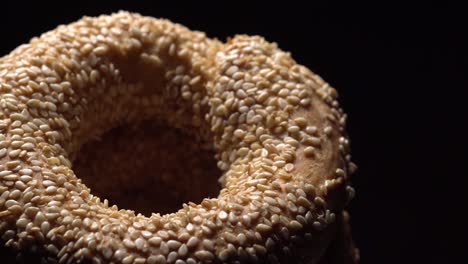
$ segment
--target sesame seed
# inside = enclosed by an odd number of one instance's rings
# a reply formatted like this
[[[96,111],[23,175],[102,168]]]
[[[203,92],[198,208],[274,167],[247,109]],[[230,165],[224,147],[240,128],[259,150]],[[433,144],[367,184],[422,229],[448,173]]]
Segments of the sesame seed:
[[[234,66],[230,66],[226,71],[226,75],[231,76],[239,70],[239,68],[237,66],[233,65]]]
[[[182,244],[178,241],[174,240],[171,240],[167,241],[167,246],[168,246],[170,250],[177,250],[181,245]]]
[[[197,237],[191,237],[187,242],[187,247],[192,248],[196,246],[197,244],[198,246],[199,241]]]
[[[332,127],[330,126],[326,126],[323,131],[324,131],[324,133],[328,136],[330,136],[332,132]]]
[[[202,261],[211,261],[214,257],[214,255],[209,251],[204,250],[200,250],[194,253],[195,257]]]
[[[166,263],[166,259],[163,255],[159,255],[155,256],[153,255],[149,257],[148,258],[147,260],[148,264],[164,264]]]
[[[315,149],[313,147],[309,146],[308,148],[307,146],[304,150],[304,155],[307,157],[313,157],[315,154]]]
[[[153,245],[155,246],[159,246],[161,244],[162,240],[160,237],[153,237],[149,239],[148,242]]]
[[[271,231],[272,228],[270,228],[272,227],[264,224],[258,224],[256,228],[256,230],[260,232],[261,233],[266,233],[270,231]]]

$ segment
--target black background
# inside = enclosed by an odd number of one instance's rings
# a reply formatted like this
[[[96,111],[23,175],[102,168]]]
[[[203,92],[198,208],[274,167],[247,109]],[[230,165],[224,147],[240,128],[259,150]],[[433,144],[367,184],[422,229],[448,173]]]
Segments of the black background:
[[[4,55],[31,38],[56,27],[76,20],[85,15],[92,16],[114,12],[123,9],[155,17],[164,17],[222,40],[239,33],[263,35],[267,40],[277,42],[283,50],[290,51],[297,62],[305,65],[322,77],[339,91],[341,104],[349,115],[348,129],[352,144],[352,154],[359,169],[353,180],[358,195],[350,206],[354,238],[361,251],[362,263],[454,263],[459,256],[466,255],[461,262],[466,263],[467,232],[463,222],[465,189],[467,136],[463,128],[467,118],[463,113],[466,107],[464,94],[468,83],[466,47],[467,31],[461,8],[435,6],[372,6],[361,4],[342,6],[327,6],[289,1],[270,1],[263,4],[244,3],[233,1],[199,4],[143,2],[126,3],[118,2],[63,2],[56,4],[17,2],[2,5],[0,20],[0,55]]]

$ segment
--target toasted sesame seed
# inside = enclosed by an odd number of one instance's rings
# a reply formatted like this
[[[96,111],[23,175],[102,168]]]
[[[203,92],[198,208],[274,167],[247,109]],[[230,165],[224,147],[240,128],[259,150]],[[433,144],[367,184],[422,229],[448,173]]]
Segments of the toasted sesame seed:
[[[171,263],[175,262],[178,257],[178,256],[177,252],[172,251],[172,252],[169,253],[167,258],[167,262]]]
[[[187,242],[187,246],[190,248],[192,248],[196,246],[197,244],[198,246],[199,240],[197,237],[191,237]]]
[[[155,256],[153,255],[149,257],[148,258],[147,260],[148,264],[164,264],[166,263],[166,259],[163,255],[159,255]]]
[[[239,70],[237,66],[233,66],[229,67],[226,71],[226,75],[231,76]]]
[[[202,261],[209,261],[213,260],[214,256],[210,251],[204,250],[200,250],[194,253],[195,257]]]
[[[176,250],[181,246],[181,242],[174,240],[170,240],[168,241],[167,242],[167,246],[168,246],[170,250]]]
[[[1,150],[0,148],[0,158],[3,158],[7,153],[7,149],[6,148],[2,148]]]
[[[336,169],[335,173],[337,177],[345,177],[346,175],[345,171],[343,169],[337,168],[339,169]]]
[[[160,237],[153,237],[149,239],[148,242],[153,245],[155,246],[159,246],[161,244],[162,240]]]
[[[316,126],[307,126],[306,129],[306,133],[310,134],[311,135],[316,134],[318,130]]]
[[[272,228],[270,228],[272,227],[264,224],[258,224],[256,228],[256,230],[257,230],[262,233],[266,233],[270,231],[271,231]]]
[[[305,148],[304,151],[304,155],[307,157],[313,157],[315,154],[315,149],[313,147],[309,146]]]

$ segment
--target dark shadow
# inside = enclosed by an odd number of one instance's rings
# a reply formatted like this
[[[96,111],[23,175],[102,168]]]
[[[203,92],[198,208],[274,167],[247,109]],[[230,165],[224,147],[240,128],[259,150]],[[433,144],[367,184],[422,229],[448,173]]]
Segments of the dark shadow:
[[[98,140],[94,140],[84,144],[73,164],[73,169],[77,176],[91,189],[91,193],[98,196],[109,200],[109,204],[115,204],[121,209],[129,209],[148,216],[152,213],[166,214],[175,212],[182,207],[182,204],[191,201],[197,203],[208,197],[217,197],[220,189],[217,179],[221,176],[221,172],[217,167],[213,151],[204,149],[200,145],[194,138],[179,130],[147,121],[136,125],[131,125],[115,128],[105,134]]]

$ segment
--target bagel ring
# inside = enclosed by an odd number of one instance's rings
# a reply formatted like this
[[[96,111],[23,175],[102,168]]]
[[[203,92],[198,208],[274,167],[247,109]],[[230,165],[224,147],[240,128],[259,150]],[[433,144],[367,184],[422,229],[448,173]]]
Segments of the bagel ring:
[[[348,141],[344,131],[346,116],[338,105],[336,91],[316,75],[294,61],[291,57],[260,37],[238,36],[223,43],[170,22],[120,11],[110,16],[88,17],[46,33],[0,59],[0,243],[20,255],[36,251],[45,262],[74,263],[91,261],[95,263],[254,263],[258,262],[279,263],[357,263],[358,254],[351,240],[344,208],[355,192],[349,185],[349,176],[356,167],[350,160]],[[118,125],[136,123],[145,120],[154,120],[196,135],[197,142],[208,142],[215,152],[222,188],[217,198],[205,199],[199,204],[189,203],[175,213],[147,217],[130,210],[121,210],[96,196],[75,174],[72,165],[82,145]]]

